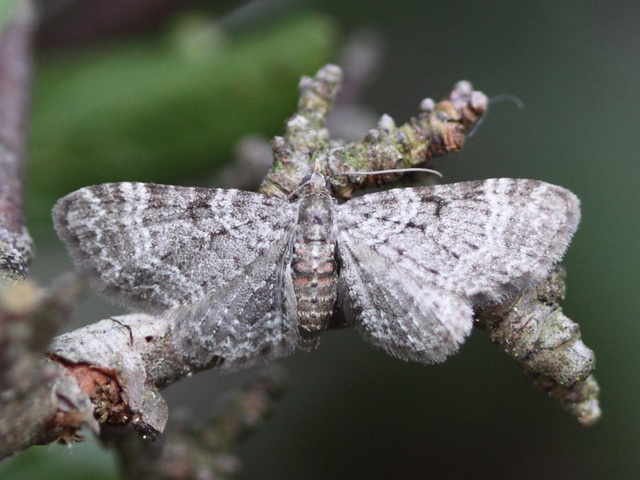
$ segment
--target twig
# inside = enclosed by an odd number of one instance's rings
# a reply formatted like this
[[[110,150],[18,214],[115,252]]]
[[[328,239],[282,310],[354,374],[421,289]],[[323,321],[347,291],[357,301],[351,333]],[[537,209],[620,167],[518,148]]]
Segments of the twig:
[[[338,173],[399,169],[424,165],[431,157],[459,151],[463,145],[466,131],[486,110],[488,99],[482,92],[474,91],[470,83],[465,81],[459,82],[445,99],[437,104],[430,97],[421,102],[419,116],[398,128],[391,116],[383,115],[378,123],[378,128],[371,130],[363,142],[345,144],[341,141],[329,139],[329,133],[325,125],[326,119],[339,90],[342,77],[341,69],[333,65],[328,65],[319,70],[314,78],[303,77],[299,83],[300,97],[297,113],[287,121],[285,135],[273,139],[274,165],[260,187],[260,192],[283,199],[293,192],[314,166],[331,180],[333,193],[341,198],[350,198],[354,190],[387,183],[401,178],[399,174],[354,177],[350,176],[331,176]]]
[[[0,34],[0,279],[15,281],[25,279],[33,253],[33,242],[26,229],[23,208],[24,193],[25,153],[27,122],[27,114],[31,81],[31,53],[35,24],[35,15],[30,0],[19,0],[14,18],[8,22]]]
[[[86,425],[95,430],[97,426],[89,398],[67,374],[67,370],[44,358],[42,354],[61,323],[66,320],[79,291],[78,284],[74,279],[64,279],[55,283],[50,290],[42,290],[25,281],[33,252],[33,243],[26,229],[23,208],[27,114],[31,82],[31,53],[36,20],[34,8],[30,0],[18,0],[14,16],[0,33],[0,458],[5,458],[34,444],[44,444],[60,439],[71,440],[80,426]]]
[[[536,287],[522,293],[515,299],[484,310],[477,315],[478,326],[489,330],[492,340],[496,343],[523,368],[526,375],[545,393],[556,398],[564,409],[576,417],[583,426],[591,426],[600,418],[601,413],[598,401],[599,387],[592,373],[595,368],[595,355],[582,341],[578,325],[565,316],[558,304],[564,297],[564,270],[559,266],[546,280]]]
[[[63,367],[43,357],[44,350],[58,328],[67,319],[80,291],[80,284],[73,276],[58,279],[48,290],[38,289],[30,281],[0,289],[0,459],[5,458],[34,444],[46,444],[60,439],[70,441],[81,426],[85,425],[97,431],[97,423],[93,417],[93,406],[88,397]]]

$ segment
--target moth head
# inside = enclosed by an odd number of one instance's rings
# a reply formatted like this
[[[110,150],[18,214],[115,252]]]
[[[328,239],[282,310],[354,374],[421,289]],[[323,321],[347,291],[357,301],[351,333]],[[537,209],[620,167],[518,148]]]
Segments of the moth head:
[[[291,194],[289,198],[292,199],[303,197],[316,194],[329,194],[331,190],[331,184],[330,180],[319,172],[313,171],[312,173],[303,177],[300,186]]]

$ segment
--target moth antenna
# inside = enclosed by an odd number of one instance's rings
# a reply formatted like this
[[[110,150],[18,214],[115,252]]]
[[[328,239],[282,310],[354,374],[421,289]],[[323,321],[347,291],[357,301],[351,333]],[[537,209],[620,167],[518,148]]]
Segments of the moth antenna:
[[[437,175],[442,178],[443,176],[440,172],[435,170],[423,168],[405,168],[403,169],[393,169],[374,171],[363,171],[347,172],[343,172],[332,174],[332,176],[346,176],[369,175],[392,174],[397,173],[420,172],[427,173],[431,173]]]
[[[515,104],[521,110],[525,108],[524,102],[518,97],[514,95],[510,94],[503,94],[495,96],[489,99],[488,103],[489,105],[497,103],[504,101],[509,101]]]
[[[485,111],[480,118],[476,123],[470,133],[465,137],[470,138],[474,136],[479,127],[483,124],[488,114],[490,105],[504,101],[509,101],[515,104],[521,110],[525,108],[524,102],[516,96],[509,94],[503,94],[496,96],[489,99],[486,110]]]

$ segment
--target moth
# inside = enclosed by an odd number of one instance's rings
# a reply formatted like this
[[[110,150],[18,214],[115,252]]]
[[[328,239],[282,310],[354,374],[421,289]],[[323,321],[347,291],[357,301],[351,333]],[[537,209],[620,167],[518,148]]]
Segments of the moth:
[[[102,294],[129,307],[154,314],[189,333],[179,346],[188,355],[206,354],[224,359],[225,368],[239,368],[291,354],[296,348],[313,349],[335,314],[360,332],[366,340],[398,358],[426,363],[439,362],[454,353],[472,330],[474,309],[508,298],[543,279],[563,255],[579,222],[579,199],[568,190],[539,181],[520,179],[495,179],[413,188],[403,188],[367,194],[340,204],[332,197],[326,177],[314,171],[287,200],[239,190],[194,188],[140,183],[113,183],[83,188],[60,199],[53,209],[54,225],[78,268]]]

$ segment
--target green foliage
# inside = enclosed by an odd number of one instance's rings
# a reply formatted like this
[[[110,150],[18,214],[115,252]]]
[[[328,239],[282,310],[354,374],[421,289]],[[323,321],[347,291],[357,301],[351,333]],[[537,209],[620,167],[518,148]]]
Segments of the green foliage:
[[[66,447],[62,445],[36,446],[9,459],[4,461],[0,465],[0,479],[5,480],[55,480],[59,479],[70,480],[111,480],[116,478],[116,469],[113,454],[104,450],[95,438],[91,437],[87,441],[71,445]]]
[[[31,222],[49,220],[50,207],[57,198],[82,186],[113,181],[150,181],[158,183],[178,183],[181,178],[192,177],[214,169],[229,157],[237,140],[245,134],[260,132],[270,137],[283,131],[283,122],[295,109],[297,98],[296,86],[301,74],[312,74],[327,61],[335,36],[334,26],[325,18],[300,17],[235,41],[227,41],[210,21],[184,21],[167,36],[160,39],[141,38],[83,52],[67,58],[43,61],[38,65],[33,118],[29,141],[29,217]]]
[[[5,23],[10,17],[13,13],[13,9],[15,5],[17,0],[0,0],[0,33]]]

